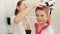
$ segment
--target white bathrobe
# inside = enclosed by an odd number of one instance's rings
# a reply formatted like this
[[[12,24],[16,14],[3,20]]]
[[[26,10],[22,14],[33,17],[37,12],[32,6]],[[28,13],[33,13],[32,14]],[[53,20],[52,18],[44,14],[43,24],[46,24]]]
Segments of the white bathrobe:
[[[35,33],[38,34],[54,34],[54,32],[49,22],[48,22],[46,26],[43,26],[39,32],[37,30],[38,26],[36,22],[35,24]]]
[[[48,28],[47,28],[44,30],[43,30],[41,34],[54,34],[54,32],[51,26],[52,25],[48,26]]]

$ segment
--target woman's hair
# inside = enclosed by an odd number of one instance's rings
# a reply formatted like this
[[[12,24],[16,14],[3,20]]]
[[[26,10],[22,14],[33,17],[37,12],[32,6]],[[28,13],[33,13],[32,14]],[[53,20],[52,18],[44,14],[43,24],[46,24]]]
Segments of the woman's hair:
[[[17,2],[17,6],[20,6],[22,2],[23,1],[25,0],[21,0]],[[14,15],[16,15],[20,12],[19,11],[16,7]]]

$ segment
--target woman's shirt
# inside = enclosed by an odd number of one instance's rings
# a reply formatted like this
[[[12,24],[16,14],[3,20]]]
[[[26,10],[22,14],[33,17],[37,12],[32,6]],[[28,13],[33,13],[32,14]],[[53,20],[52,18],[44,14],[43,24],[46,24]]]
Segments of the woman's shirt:
[[[11,22],[13,30],[13,34],[26,34],[24,27],[22,23],[22,21],[21,21],[17,24],[14,23],[14,20],[15,16],[12,16],[11,18]]]

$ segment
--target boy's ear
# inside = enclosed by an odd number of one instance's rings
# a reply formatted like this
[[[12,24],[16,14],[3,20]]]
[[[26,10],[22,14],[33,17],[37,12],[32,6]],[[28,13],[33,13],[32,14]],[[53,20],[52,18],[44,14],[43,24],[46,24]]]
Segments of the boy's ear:
[[[51,17],[51,15],[48,15],[47,20],[50,21]]]

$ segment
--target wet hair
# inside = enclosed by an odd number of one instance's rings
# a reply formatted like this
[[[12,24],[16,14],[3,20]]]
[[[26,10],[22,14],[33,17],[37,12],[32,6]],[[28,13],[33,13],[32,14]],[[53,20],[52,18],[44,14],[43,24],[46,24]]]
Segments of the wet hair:
[[[17,2],[17,6],[20,6],[22,2],[23,1],[25,0],[21,0]],[[16,7],[14,15],[15,14],[16,16],[19,12],[19,11]]]
[[[41,10],[45,11],[48,16],[49,7],[48,6],[44,6],[42,7],[37,7],[35,10],[36,13],[38,11],[36,10]]]

